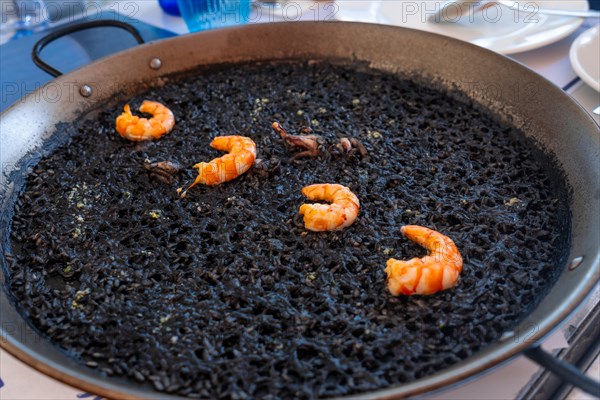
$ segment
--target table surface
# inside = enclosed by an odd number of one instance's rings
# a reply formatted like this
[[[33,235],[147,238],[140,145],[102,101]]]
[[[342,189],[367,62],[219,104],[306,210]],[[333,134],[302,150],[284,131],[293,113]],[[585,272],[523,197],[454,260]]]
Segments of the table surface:
[[[577,36],[599,22],[594,20],[587,19],[578,31],[568,37],[546,47],[510,56],[515,60],[527,66],[565,90],[590,113],[600,125],[600,115],[592,113],[600,104],[600,95],[578,78],[570,64],[568,55],[570,47]],[[0,399],[87,399],[100,400],[100,398],[65,385],[34,370],[19,361],[4,351],[0,349]],[[469,399],[516,398],[519,392],[539,369],[537,365],[521,356],[481,377],[453,388],[428,396],[431,399],[447,399],[456,398]],[[179,34],[185,34],[189,31],[181,18],[168,15],[159,8],[157,1],[143,0],[145,1],[111,1],[107,6],[118,12],[123,13],[148,24]],[[326,9],[328,2],[317,2],[305,0],[295,0],[304,12],[301,19],[315,19],[315,15],[329,15]],[[561,348],[567,346],[563,331],[558,329],[543,345],[547,349]],[[282,19],[277,13],[266,10],[258,22],[274,22]],[[598,359],[588,373],[598,379]],[[571,398],[583,399],[588,397],[581,393],[573,393]],[[343,0],[338,4],[343,7]]]

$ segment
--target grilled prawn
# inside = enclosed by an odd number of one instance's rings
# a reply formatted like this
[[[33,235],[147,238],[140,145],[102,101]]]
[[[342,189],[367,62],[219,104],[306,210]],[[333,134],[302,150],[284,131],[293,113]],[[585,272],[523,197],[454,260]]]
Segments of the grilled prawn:
[[[217,150],[225,151],[230,153],[215,159],[207,163],[202,161],[192,167],[198,170],[198,175],[194,182],[180,196],[185,197],[186,192],[198,183],[210,186],[217,185],[224,182],[232,180],[249,170],[253,164],[256,157],[256,145],[249,137],[235,136],[220,136],[215,138],[210,145]],[[177,190],[181,193],[182,189]]]
[[[452,287],[456,284],[463,265],[462,257],[453,241],[445,235],[425,227],[409,225],[401,228],[402,233],[409,239],[424,247],[429,251],[428,255],[422,258],[414,258],[407,261],[403,261],[390,258],[387,262],[386,269],[388,289],[392,295],[396,296],[401,294],[408,295],[418,294],[423,295],[432,294]]]
[[[173,129],[175,121],[174,116],[170,109],[157,102],[144,100],[139,109],[140,112],[154,115],[150,119],[134,116],[131,111],[129,104],[124,106],[124,112],[116,118],[116,130],[122,137],[134,141],[139,141],[157,139],[164,135],[169,133]]]
[[[326,231],[339,230],[351,225],[356,220],[360,206],[359,199],[347,187],[337,184],[315,184],[307,186],[302,189],[302,194],[311,200],[322,200],[331,202],[331,204],[304,204],[299,208],[299,213],[304,216],[305,227],[312,231]]]

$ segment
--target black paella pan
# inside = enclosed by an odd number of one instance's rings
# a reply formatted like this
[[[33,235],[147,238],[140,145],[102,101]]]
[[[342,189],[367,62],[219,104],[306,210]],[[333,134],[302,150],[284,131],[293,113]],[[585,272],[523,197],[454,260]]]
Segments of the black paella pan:
[[[57,123],[73,121],[106,105],[125,100],[152,87],[164,85],[164,77],[193,70],[202,66],[277,60],[319,60],[359,62],[376,69],[403,76],[410,75],[431,79],[443,87],[464,92],[476,102],[521,130],[547,152],[554,155],[565,174],[570,191],[571,242],[567,257],[557,282],[527,317],[497,341],[464,360],[435,374],[399,386],[362,394],[360,398],[397,398],[436,390],[490,368],[528,349],[532,344],[546,336],[580,305],[597,282],[600,256],[600,134],[597,125],[579,106],[558,88],[526,68],[502,56],[468,44],[437,35],[399,28],[355,23],[296,23],[248,26],[195,34],[143,45],[99,61],[56,79],[51,84],[65,94],[56,102],[44,101],[35,93],[3,113],[0,125],[0,161],[3,167],[0,197],[2,201],[2,235],[6,234],[10,226],[10,215],[28,169],[22,163],[51,139]],[[0,326],[2,347],[26,363],[53,377],[91,392],[114,398],[165,398],[165,394],[121,380],[100,375],[72,360],[31,329],[6,291],[7,260],[3,257]],[[8,249],[6,239],[2,237],[3,255]]]

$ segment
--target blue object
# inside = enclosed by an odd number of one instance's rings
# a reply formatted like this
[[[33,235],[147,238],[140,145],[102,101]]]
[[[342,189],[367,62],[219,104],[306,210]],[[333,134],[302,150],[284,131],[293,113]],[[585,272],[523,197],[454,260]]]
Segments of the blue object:
[[[167,14],[175,16],[181,16],[181,15],[178,4],[177,5],[177,0],[159,0],[159,4],[160,6]]]
[[[188,28],[191,32],[237,25],[246,24],[249,20],[252,9],[250,0],[177,0],[180,12],[185,21]]]

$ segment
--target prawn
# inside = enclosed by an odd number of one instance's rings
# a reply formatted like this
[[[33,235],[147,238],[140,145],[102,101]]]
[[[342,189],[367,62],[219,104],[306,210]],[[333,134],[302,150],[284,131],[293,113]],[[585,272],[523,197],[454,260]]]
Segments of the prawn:
[[[198,183],[210,186],[216,185],[236,178],[250,169],[254,162],[256,157],[256,144],[248,137],[232,135],[234,136],[220,136],[215,138],[210,145],[217,150],[225,151],[230,153],[215,159],[207,163],[202,161],[192,167],[198,170],[198,175],[194,182],[181,194],[181,197],[185,197],[186,192]],[[177,192],[181,193],[182,187]]]
[[[417,294],[422,295],[432,294],[452,287],[456,284],[463,265],[463,260],[454,242],[448,237],[436,231],[425,227],[413,225],[408,225],[401,228],[401,232],[409,239],[424,247],[429,251],[428,255],[422,258],[414,258],[407,261],[403,261],[390,258],[387,262],[385,271],[387,275],[387,282],[390,293],[395,296],[402,294],[407,295]]]
[[[356,195],[350,191],[347,187],[337,184],[314,184],[302,188],[302,194],[310,200],[322,200],[329,201],[333,204],[304,204],[299,208],[299,213],[304,216],[305,227],[309,230],[314,231],[326,231],[339,230],[351,225],[356,220],[359,210],[360,202]]]
[[[116,118],[116,130],[122,137],[134,141],[139,141],[157,139],[164,135],[169,133],[173,129],[175,121],[174,116],[170,109],[159,103],[154,101],[144,100],[139,109],[140,112],[154,115],[149,119],[132,115],[129,104],[124,105],[124,112]]]

